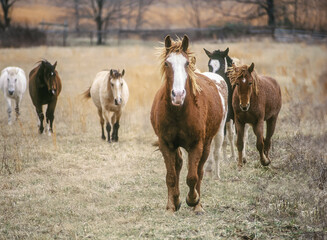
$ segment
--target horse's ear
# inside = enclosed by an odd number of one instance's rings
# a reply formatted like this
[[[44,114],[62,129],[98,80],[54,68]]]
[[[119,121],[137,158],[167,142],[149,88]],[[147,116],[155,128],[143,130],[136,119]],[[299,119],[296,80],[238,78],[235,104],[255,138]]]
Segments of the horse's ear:
[[[224,56],[224,57],[228,57],[227,56],[229,52],[229,47],[227,47],[227,49],[223,52]]]
[[[57,60],[53,65],[54,70],[55,69],[57,64]]]
[[[188,48],[189,44],[189,39],[187,35],[184,35],[182,42],[182,48],[184,52],[186,52]]]
[[[123,68],[121,76],[123,77],[125,73],[125,70]]]
[[[254,63],[252,61],[252,63],[248,69],[249,73],[252,73],[254,69]]]
[[[212,53],[204,48],[203,48],[205,52],[209,58],[212,58]]]
[[[110,76],[112,79],[113,75],[113,71],[114,70],[110,69]]]
[[[168,50],[171,46],[172,45],[170,36],[168,34],[165,38],[165,48]]]

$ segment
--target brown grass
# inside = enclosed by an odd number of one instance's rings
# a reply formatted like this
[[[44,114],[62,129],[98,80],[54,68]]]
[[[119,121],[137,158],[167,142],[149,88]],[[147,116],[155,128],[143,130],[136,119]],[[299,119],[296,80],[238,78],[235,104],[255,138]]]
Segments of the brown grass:
[[[71,48],[43,47],[20,49],[0,49],[0,69],[12,65],[20,66],[28,73],[39,59],[46,58],[51,62],[58,61],[58,69],[63,82],[63,90],[60,96],[55,115],[55,135],[51,137],[37,134],[36,117],[27,91],[23,97],[20,121],[8,127],[4,98],[0,95],[0,239],[70,239],[74,238],[109,239],[190,239],[314,239],[326,239],[327,223],[326,219],[327,159],[325,149],[327,138],[327,115],[325,91],[319,88],[327,82],[322,80],[327,56],[326,46],[274,43],[269,41],[227,44],[199,43],[192,46],[197,58],[197,67],[206,71],[208,60],[202,49],[230,48],[231,55],[239,58],[246,64],[255,63],[257,72],[269,74],[278,80],[283,90],[283,105],[273,140],[272,163],[268,168],[261,167],[256,149],[254,136],[250,133],[249,160],[241,172],[237,171],[236,162],[223,161],[222,166],[222,181],[204,178],[202,202],[207,213],[203,216],[195,216],[191,209],[183,202],[181,209],[173,217],[164,215],[166,201],[165,168],[161,154],[150,144],[156,140],[149,121],[149,113],[153,97],[160,84],[159,64],[154,48],[143,45],[116,47]],[[80,95],[90,84],[97,71],[109,68],[125,69],[130,91],[130,98],[122,118],[119,143],[109,144],[101,140],[99,121],[94,103],[81,101]],[[181,175],[181,199],[187,194],[186,176],[186,160]]]

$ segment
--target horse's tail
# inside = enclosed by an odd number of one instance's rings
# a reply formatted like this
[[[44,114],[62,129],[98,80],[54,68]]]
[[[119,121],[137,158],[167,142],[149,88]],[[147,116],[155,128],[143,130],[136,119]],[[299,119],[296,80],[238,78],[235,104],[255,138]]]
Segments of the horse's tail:
[[[82,93],[82,97],[87,100],[87,99],[91,98],[90,90],[91,88],[90,86],[86,91]]]

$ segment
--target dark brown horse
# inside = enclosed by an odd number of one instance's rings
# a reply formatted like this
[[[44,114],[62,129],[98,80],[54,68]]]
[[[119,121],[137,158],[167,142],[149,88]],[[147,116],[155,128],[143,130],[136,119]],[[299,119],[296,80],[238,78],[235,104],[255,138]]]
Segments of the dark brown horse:
[[[187,36],[184,36],[183,40],[172,41],[168,35],[165,39],[165,47],[162,52],[162,73],[164,80],[163,84],[156,94],[153,103],[151,111],[151,122],[159,141],[159,148],[163,155],[167,171],[166,176],[166,183],[168,190],[168,200],[166,208],[169,212],[174,212],[178,210],[181,204],[179,186],[179,177],[182,166],[182,157],[180,147],[183,147],[188,153],[188,165],[187,184],[189,187],[189,192],[186,198],[187,205],[194,207],[195,214],[202,213],[203,209],[200,200],[201,193],[200,189],[203,176],[203,167],[208,157],[210,150],[210,145],[219,129],[223,139],[223,130],[227,113],[227,87],[223,79],[221,82],[216,81],[216,74],[210,73],[208,75],[195,73],[194,61],[191,61],[193,57],[188,48],[189,40]]]
[[[234,65],[230,68],[229,75],[232,85],[237,87],[236,88],[233,94],[233,106],[235,117],[235,122],[237,130],[237,146],[239,154],[238,166],[240,170],[242,166],[242,155],[243,143],[244,127],[246,123],[250,123],[257,138],[256,148],[259,151],[261,164],[266,167],[271,162],[268,156],[271,144],[271,138],[274,132],[278,115],[282,104],[280,87],[276,80],[270,77],[264,76],[258,76],[254,68],[254,64],[253,62],[249,68],[246,64],[238,68]],[[266,138],[263,137],[264,120],[266,121],[267,127]]]
[[[43,124],[44,116],[42,106],[47,104],[46,116],[46,120],[48,128],[47,129],[50,136],[53,130],[54,113],[58,97],[61,91],[61,81],[58,72],[55,70],[57,63],[56,61],[53,65],[45,60],[43,60],[39,62],[38,61],[39,65],[32,70],[29,75],[29,92],[33,103],[36,109],[37,114],[39,119],[39,132],[42,133],[44,129]]]

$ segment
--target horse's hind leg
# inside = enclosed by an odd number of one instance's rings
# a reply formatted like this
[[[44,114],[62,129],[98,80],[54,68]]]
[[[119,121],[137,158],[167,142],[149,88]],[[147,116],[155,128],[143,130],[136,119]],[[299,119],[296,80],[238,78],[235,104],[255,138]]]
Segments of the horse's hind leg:
[[[248,140],[248,133],[250,126],[249,124],[245,124],[244,131],[244,135],[243,140],[244,146],[242,152],[243,163],[246,163],[247,161],[247,156],[246,151]]]
[[[98,113],[100,120],[101,129],[102,133],[101,137],[104,141],[106,138],[104,134],[104,119],[102,114],[102,110],[100,109],[98,109]]]
[[[264,153],[269,160],[269,158],[268,156],[271,145],[271,137],[272,137],[274,133],[277,120],[277,117],[273,117],[267,120],[267,126],[266,139],[264,141]]]
[[[234,143],[235,145],[234,140],[234,126],[233,121],[231,118],[229,122],[226,122],[227,131],[228,137],[231,147],[231,154],[232,160],[236,160],[235,148]]]
[[[11,99],[7,97],[6,98],[7,106],[8,120],[8,125],[11,125],[12,123],[12,117],[11,112],[12,114]]]

